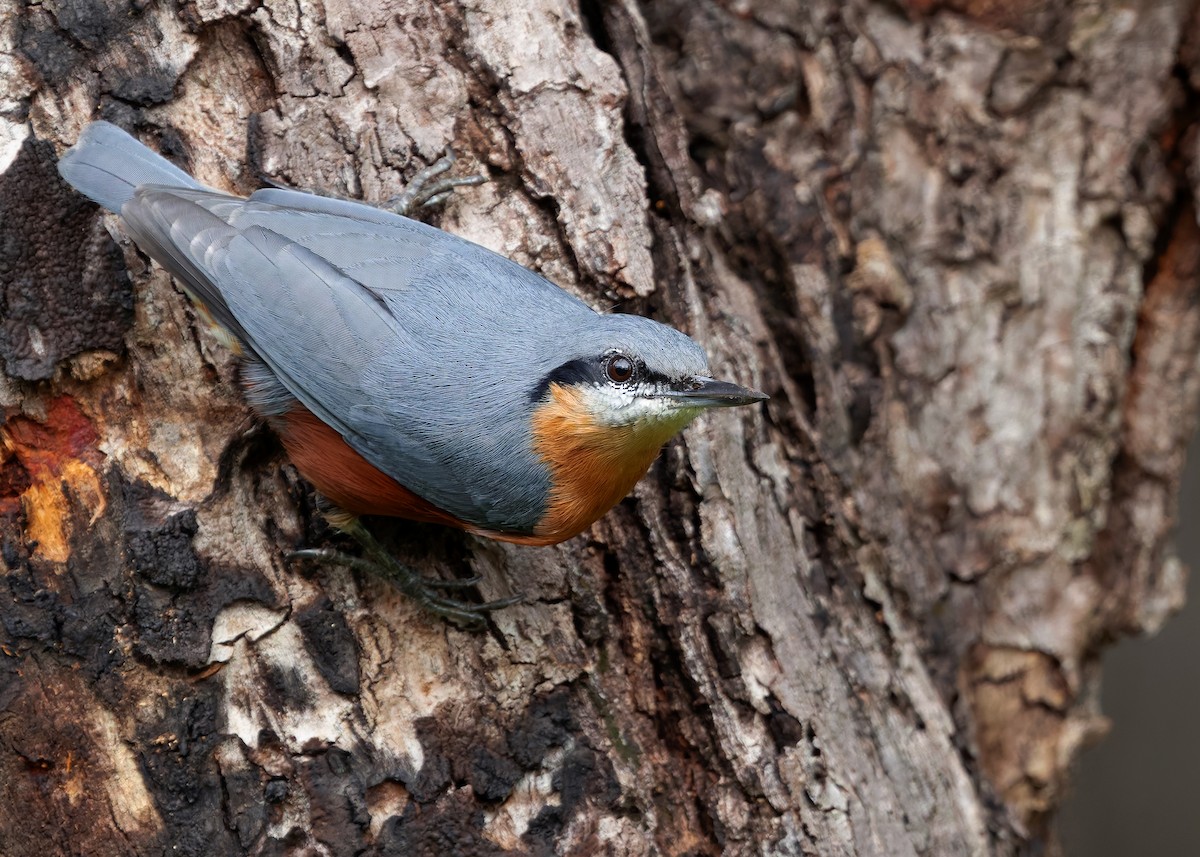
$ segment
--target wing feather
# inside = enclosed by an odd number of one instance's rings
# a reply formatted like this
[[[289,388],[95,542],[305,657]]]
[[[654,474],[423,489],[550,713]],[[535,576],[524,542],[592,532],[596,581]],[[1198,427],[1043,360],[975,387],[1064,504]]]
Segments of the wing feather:
[[[177,278],[181,285],[239,340],[250,361],[261,403],[272,410],[288,406],[287,395],[262,379],[269,374],[374,465],[432,503],[469,522],[491,530],[529,532],[545,511],[550,474],[530,448],[530,391],[562,359],[562,345],[595,328],[595,315],[583,304],[531,272],[476,245],[407,218],[356,203],[283,190],[261,190],[248,200],[209,190],[114,126],[93,122],[59,164],[64,177],[101,204],[121,214],[134,240]]]
[[[529,531],[543,515],[549,492],[549,472],[530,447],[528,395],[539,378],[555,367],[553,346],[571,318],[587,323],[596,316],[589,308],[531,272],[483,248],[411,220],[342,201],[277,191],[244,200],[203,190],[153,188],[140,191],[123,213],[137,238],[216,313],[271,370],[287,390],[380,470],[454,516],[492,530]],[[275,205],[295,199],[305,207]]]

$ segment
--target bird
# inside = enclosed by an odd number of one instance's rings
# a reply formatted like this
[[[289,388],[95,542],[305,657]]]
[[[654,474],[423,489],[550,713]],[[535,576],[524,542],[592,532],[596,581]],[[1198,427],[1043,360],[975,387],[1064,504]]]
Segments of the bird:
[[[517,598],[474,604],[440,592],[478,581],[430,581],[392,559],[361,523],[361,516],[387,516],[455,527],[482,537],[529,546],[555,545],[586,530],[631,491],[666,443],[705,410],[761,403],[767,395],[711,376],[704,349],[681,331],[643,316],[601,312],[539,275],[475,243],[405,216],[415,199],[442,198],[450,187],[474,182],[455,178],[426,193],[411,185],[396,211],[293,189],[267,186],[244,198],[207,187],[112,123],[95,120],[57,162],[60,176],[80,193],[119,217],[131,240],[172,275],[214,331],[238,358],[240,386],[250,409],[274,430],[298,472],[332,505],[330,520],[361,543],[366,560],[327,550],[297,551],[310,559],[383,569],[427,610],[468,624]],[[440,163],[424,172],[423,179],[447,167]]]

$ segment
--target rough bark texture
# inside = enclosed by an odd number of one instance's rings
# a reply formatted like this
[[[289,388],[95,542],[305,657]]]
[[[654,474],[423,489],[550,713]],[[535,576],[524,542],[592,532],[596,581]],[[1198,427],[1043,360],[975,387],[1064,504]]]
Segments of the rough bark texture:
[[[0,488],[5,573],[0,589],[0,854],[62,854],[1031,854],[1054,848],[1051,822],[1079,745],[1105,728],[1097,704],[1098,654],[1117,636],[1157,628],[1181,600],[1185,574],[1169,542],[1185,443],[1197,422],[1200,248],[1195,209],[1200,24],[1190,2],[1074,2],[710,0],[473,0],[104,2],[0,0],[0,398],[5,410]],[[670,446],[632,496],[585,535],[555,549],[519,549],[415,524],[379,524],[401,557],[433,575],[482,574],[482,596],[528,595],[479,635],[425,617],[381,580],[288,563],[289,548],[341,542],[321,521],[310,492],[236,395],[232,362],[165,277],[55,177],[55,157],[95,117],[121,123],[212,185],[249,193],[263,176],[367,200],[384,200],[449,144],[491,183],[453,198],[440,225],[514,257],[590,300],[674,322],[706,345],[716,371],[771,393],[764,409],[711,415]]]

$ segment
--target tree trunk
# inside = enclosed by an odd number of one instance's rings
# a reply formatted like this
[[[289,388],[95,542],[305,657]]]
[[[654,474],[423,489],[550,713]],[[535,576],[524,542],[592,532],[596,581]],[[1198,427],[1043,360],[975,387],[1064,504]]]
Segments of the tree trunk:
[[[1056,849],[1051,824],[1080,744],[1100,734],[1098,655],[1116,636],[1156,629],[1182,600],[1185,574],[1168,538],[1198,397],[1200,235],[1194,206],[1199,24],[1191,2],[1069,3],[607,0],[498,2],[146,3],[0,0],[0,397],[5,409],[0,487],[5,575],[0,591],[0,854],[666,854],[1033,854]],[[766,407],[711,414],[670,445],[632,495],[586,534],[554,549],[515,548],[428,526],[374,521],[399,556],[429,575],[483,575],[482,598],[525,593],[526,603],[497,612],[487,633],[466,633],[422,613],[384,580],[288,560],[295,547],[347,544],[322,521],[311,492],[237,395],[232,360],[165,275],[56,177],[55,159],[92,117],[115,120],[211,185],[248,194],[262,179],[380,201],[450,145],[489,184],[456,194],[438,224],[502,252],[601,306],[651,315],[687,330],[708,349],[715,372],[769,392]]]

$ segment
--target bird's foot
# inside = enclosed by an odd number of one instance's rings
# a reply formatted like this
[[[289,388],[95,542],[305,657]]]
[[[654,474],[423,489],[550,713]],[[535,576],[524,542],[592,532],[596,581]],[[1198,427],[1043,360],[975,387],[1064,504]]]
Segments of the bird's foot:
[[[456,188],[468,186],[478,186],[488,181],[487,176],[477,175],[444,178],[434,181],[437,177],[450,170],[458,158],[451,148],[447,148],[446,153],[435,162],[417,172],[407,184],[402,192],[380,203],[367,203],[404,216],[412,217],[422,209],[434,207],[443,203]],[[316,188],[294,188],[260,171],[259,178],[265,185],[282,190],[298,190],[318,196],[335,199],[345,198]]]
[[[448,148],[441,158],[418,172],[409,182],[401,193],[387,200],[379,206],[404,216],[410,216],[419,209],[433,207],[445,201],[454,189],[465,186],[476,186],[487,182],[486,176],[478,175],[459,177],[449,177],[434,181],[440,175],[450,170],[457,159],[454,151]]]
[[[359,521],[342,528],[363,546],[366,557],[357,557],[330,549],[307,549],[293,552],[288,556],[328,565],[339,565],[370,574],[390,578],[401,591],[425,610],[446,619],[474,628],[482,626],[490,612],[519,603],[522,599],[520,595],[484,603],[475,603],[448,597],[441,592],[460,591],[477,585],[481,579],[477,576],[465,579],[449,580],[429,579],[395,559],[374,539]]]

